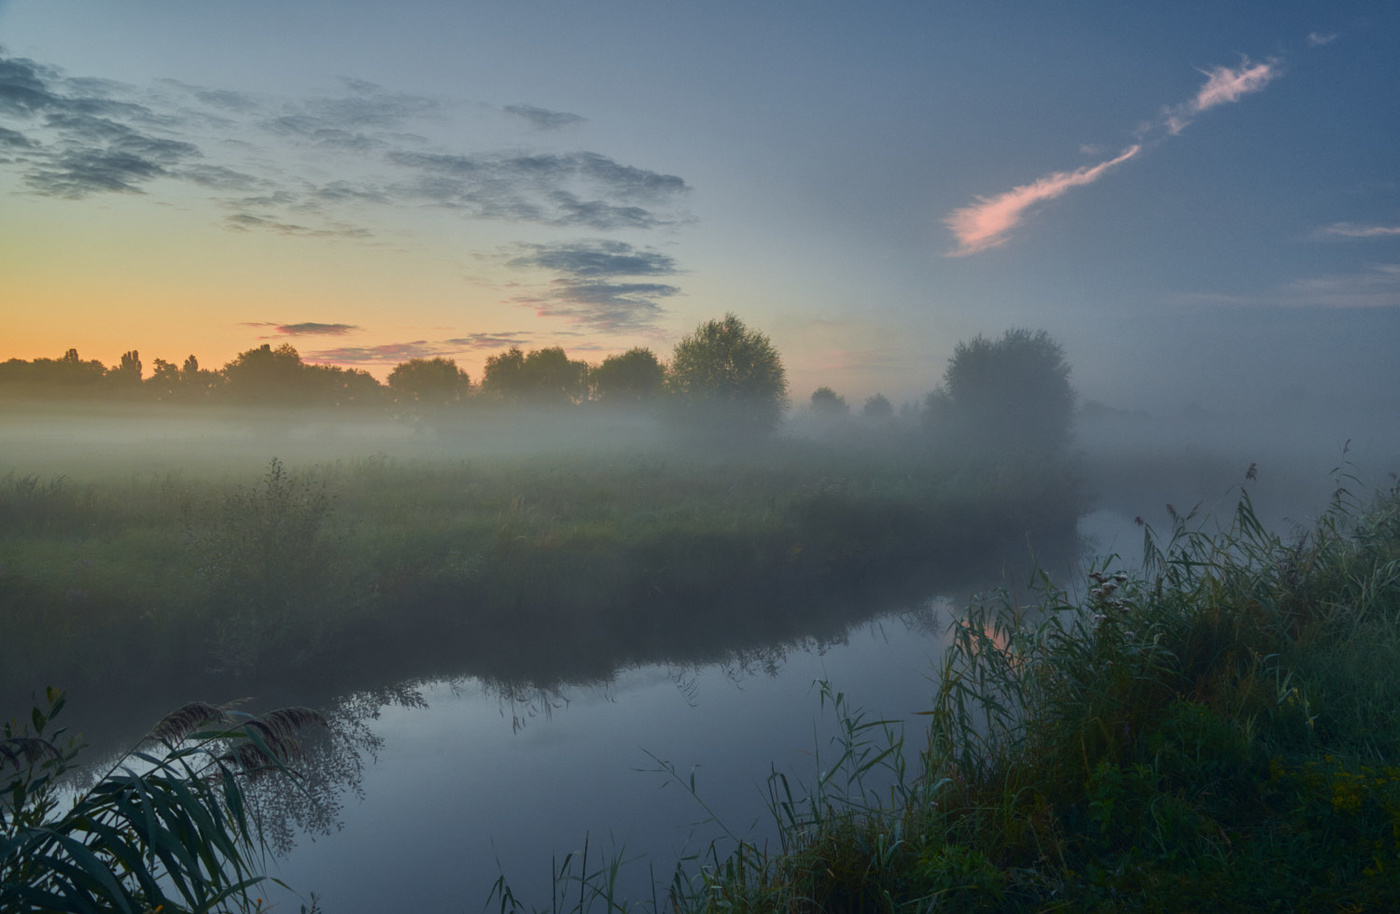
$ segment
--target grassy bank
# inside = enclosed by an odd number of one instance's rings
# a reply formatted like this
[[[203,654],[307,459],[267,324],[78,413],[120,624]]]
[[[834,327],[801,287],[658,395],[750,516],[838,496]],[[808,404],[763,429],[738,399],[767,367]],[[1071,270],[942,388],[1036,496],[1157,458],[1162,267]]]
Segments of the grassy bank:
[[[24,696],[35,682],[64,682],[75,695],[91,683],[202,676],[325,679],[329,670],[383,668],[399,678],[462,673],[540,682],[604,677],[626,663],[717,658],[736,648],[845,629],[853,601],[872,605],[957,584],[997,565],[1003,545],[1022,556],[1028,532],[1071,544],[1079,505],[1068,465],[1015,470],[910,454],[876,454],[786,440],[746,451],[688,452],[666,448],[560,456],[413,462],[379,458],[288,467],[275,459],[242,479],[167,474],[88,480],[13,474],[0,478],[0,599],[6,607],[6,636],[0,648],[5,694]]]
[[[827,772],[805,800],[792,798],[785,779],[775,779],[772,810],[785,835],[778,854],[742,843],[727,859],[716,854],[680,873],[664,905],[687,910],[806,911],[1379,911],[1400,908],[1400,491],[1391,490],[1363,508],[1344,491],[1308,537],[1288,543],[1259,526],[1246,492],[1228,530],[1207,536],[1182,516],[1164,539],[1151,538],[1146,569],[1132,577],[1108,566],[1092,571],[1083,599],[1050,589],[1031,607],[1000,598],[976,604],[957,622],[934,704],[922,774],[894,779],[895,787],[880,797],[860,787],[867,772],[896,765],[899,736],[850,714],[837,765],[854,789],[840,792]],[[577,899],[606,900],[606,884],[595,874]]]

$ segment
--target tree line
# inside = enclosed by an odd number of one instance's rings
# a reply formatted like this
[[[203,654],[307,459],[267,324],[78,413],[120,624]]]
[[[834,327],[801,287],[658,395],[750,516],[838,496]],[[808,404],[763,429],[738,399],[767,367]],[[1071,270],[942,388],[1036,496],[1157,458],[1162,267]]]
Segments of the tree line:
[[[569,358],[560,346],[527,351],[515,346],[489,357],[477,384],[451,357],[413,358],[396,365],[384,384],[364,370],[307,363],[292,344],[266,344],[244,351],[218,369],[203,368],[194,354],[177,364],[156,358],[148,375],[138,350],[126,351],[115,366],[82,359],[75,348],[58,358],[10,359],[0,364],[0,386],[13,391],[122,397],[164,401],[221,401],[265,405],[336,405],[394,403],[444,407],[479,398],[552,405],[599,401],[633,403],[669,392],[700,398],[764,400],[770,405],[786,406],[787,384],[780,356],[765,335],[750,329],[734,314],[703,324],[676,346],[671,365],[664,364],[649,348],[638,347],[595,364]]]
[[[218,369],[205,369],[192,354],[180,364],[155,359],[148,377],[137,350],[126,352],[115,366],[81,358],[74,348],[58,359],[11,359],[0,364],[0,390],[11,394],[62,395],[171,402],[287,406],[391,406],[412,410],[437,410],[489,402],[517,405],[567,406],[588,403],[628,407],[655,406],[694,428],[737,434],[764,434],[777,428],[790,404],[789,387],[781,356],[768,338],[732,313],[702,324],[676,344],[668,363],[642,346],[592,364],[570,358],[560,346],[525,351],[515,346],[489,357],[477,382],[450,357],[412,358],[395,366],[384,384],[364,370],[306,363],[292,344],[264,345],[244,351]],[[1062,348],[1046,332],[1012,329],[994,341],[981,337],[957,345],[940,384],[915,411],[923,426],[986,449],[1007,450],[1034,444],[1058,449],[1068,441],[1075,398]],[[811,415],[833,422],[851,414],[850,404],[830,387],[822,386],[810,396]],[[878,393],[867,399],[859,413],[869,419],[887,419],[895,413],[888,399]]]

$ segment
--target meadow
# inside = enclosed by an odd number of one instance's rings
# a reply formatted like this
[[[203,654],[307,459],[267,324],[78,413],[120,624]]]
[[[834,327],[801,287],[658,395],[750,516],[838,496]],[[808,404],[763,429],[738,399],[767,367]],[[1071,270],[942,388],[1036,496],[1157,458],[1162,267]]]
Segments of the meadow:
[[[99,473],[71,453],[53,476],[17,470],[0,479],[0,592],[8,626],[0,650],[6,706],[25,707],[36,683],[60,682],[99,710],[177,707],[190,692],[326,697],[444,675],[537,687],[602,680],[631,664],[706,662],[797,637],[838,638],[863,613],[989,578],[1005,557],[1024,557],[1028,542],[1061,544],[1045,564],[1079,556],[1074,529],[1092,485],[1123,509],[1133,466],[1082,460],[986,460],[897,438],[774,439],[740,448],[619,436],[586,447],[510,450],[497,441],[458,449],[458,437],[360,459],[331,459],[282,427],[232,451],[217,441],[204,462],[108,452]],[[967,911],[1386,910],[1400,903],[1400,489],[1366,498],[1354,477],[1335,476],[1333,502],[1312,527],[1281,536],[1255,512],[1253,467],[1223,530],[1170,505],[1163,535],[1146,526],[1142,569],[1101,558],[1079,582],[1043,574],[1037,593],[987,593],[955,619],[928,711],[928,733],[916,734],[846,702],[836,683],[821,685],[821,712],[836,715],[838,739],[810,779],[774,771],[767,797],[781,846],[754,846],[740,832],[683,861],[650,899],[621,899],[614,890],[622,858],[587,852],[557,862],[554,907],[568,910]],[[231,845],[233,882],[213,880],[227,907],[257,908],[247,861],[261,841],[231,807],[254,795],[239,785],[192,800],[243,831]],[[4,740],[11,792],[28,790],[36,765],[66,766],[14,724]],[[220,751],[248,737],[247,717],[204,734]],[[523,910],[504,874],[491,895],[492,908]],[[1214,464],[1197,463],[1178,480],[1156,472],[1159,486],[1191,485]],[[695,782],[658,759],[659,771],[705,804]],[[271,441],[295,457],[248,460]],[[928,740],[911,765],[905,739]],[[183,803],[177,777],[161,788]]]
[[[360,688],[438,674],[537,684],[598,680],[631,663],[719,659],[733,651],[807,635],[838,635],[849,625],[852,602],[878,608],[989,574],[1007,554],[1024,557],[1028,535],[1074,550],[1074,525],[1081,507],[1072,463],[997,464],[907,448],[875,449],[775,438],[745,447],[705,447],[653,441],[521,455],[477,447],[469,457],[418,456],[244,461],[231,470],[216,460],[145,469],[112,458],[101,469],[54,475],[14,471],[0,477],[0,598],[6,606],[6,637],[0,645],[0,694],[18,706],[38,683],[62,683],[76,699],[120,682],[129,695],[171,683],[203,683],[206,694],[234,694],[256,682],[260,695],[301,686]]]

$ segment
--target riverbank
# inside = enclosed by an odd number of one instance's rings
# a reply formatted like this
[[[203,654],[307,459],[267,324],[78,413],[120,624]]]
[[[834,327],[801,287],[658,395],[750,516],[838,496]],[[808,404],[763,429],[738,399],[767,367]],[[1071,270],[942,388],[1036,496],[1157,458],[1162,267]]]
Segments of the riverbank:
[[[353,668],[358,683],[466,675],[539,685],[603,679],[627,664],[676,661],[697,662],[798,637],[840,637],[857,602],[870,614],[941,588],[989,579],[1004,557],[1024,558],[1029,536],[1039,538],[1048,554],[1073,555],[1080,502],[1072,465],[996,466],[908,451],[878,453],[790,440],[742,450],[663,448],[430,461],[375,458],[290,466],[275,458],[243,477],[189,473],[134,474],[115,479],[10,474],[0,479],[0,594],[7,607],[7,635],[0,649],[3,691],[18,707],[36,682],[63,682],[76,700],[117,680],[131,692],[161,681],[197,682],[207,694],[236,694],[256,680],[262,695],[285,683],[326,682]]]
[[[677,881],[670,901],[687,910],[808,911],[922,910],[931,905],[962,911],[1395,910],[1400,900],[1400,490],[1392,489],[1364,505],[1344,489],[1307,538],[1287,542],[1259,525],[1246,489],[1229,529],[1207,536],[1194,518],[1178,515],[1150,552],[1141,575],[1106,567],[1092,571],[1083,599],[1052,588],[1031,606],[996,600],[975,604],[956,627],[936,696],[922,772],[903,779],[877,804],[859,788],[862,773],[883,765],[895,737],[853,715],[844,771],[855,774],[853,793],[821,782],[813,803],[776,791],[772,811],[785,832],[782,853],[740,844],[727,859],[717,855]]]

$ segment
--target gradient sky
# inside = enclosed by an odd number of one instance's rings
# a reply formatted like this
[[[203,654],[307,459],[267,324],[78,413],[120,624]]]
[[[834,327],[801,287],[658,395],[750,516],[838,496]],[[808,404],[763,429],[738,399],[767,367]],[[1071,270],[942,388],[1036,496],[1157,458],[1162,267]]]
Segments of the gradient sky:
[[[365,368],[380,376],[409,356],[452,355],[477,379],[484,358],[506,347],[559,345],[589,361],[641,344],[663,355],[699,322],[732,310],[769,335],[784,355],[798,403],[826,383],[856,402],[879,390],[898,402],[932,388],[958,340],[1020,326],[1046,329],[1065,345],[1081,395],[1117,406],[1170,410],[1192,401],[1229,410],[1375,395],[1394,408],[1400,378],[1400,3],[933,3],[381,2],[0,0],[0,358],[57,356],[69,347],[110,364],[124,351],[215,367],[261,341],[291,341],[308,360]]]

